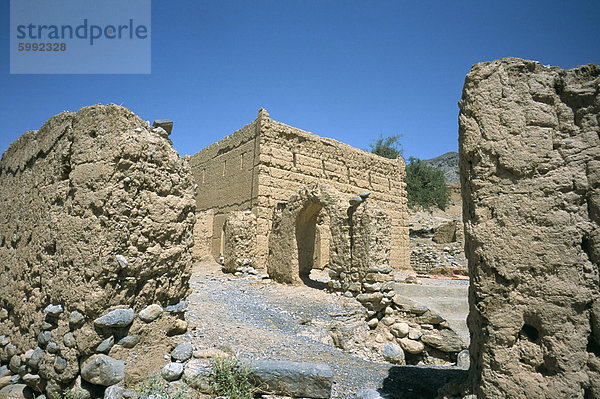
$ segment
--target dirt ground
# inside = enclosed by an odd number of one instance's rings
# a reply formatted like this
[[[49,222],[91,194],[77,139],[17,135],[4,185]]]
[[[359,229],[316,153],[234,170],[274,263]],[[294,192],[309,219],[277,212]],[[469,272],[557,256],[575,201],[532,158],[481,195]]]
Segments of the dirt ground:
[[[242,359],[261,359],[320,362],[330,365],[334,371],[333,398],[347,398],[360,389],[380,387],[390,368],[390,364],[369,362],[335,347],[327,330],[329,323],[342,317],[364,311],[362,306],[354,299],[328,293],[324,289],[324,273],[320,271],[310,276],[314,278],[312,287],[306,286],[293,287],[275,283],[270,280],[252,276],[248,277],[225,275],[217,263],[208,261],[196,264],[190,284],[193,291],[188,299],[189,307],[186,318],[190,326],[188,333],[181,339],[193,342],[197,349],[215,347],[226,350]]]

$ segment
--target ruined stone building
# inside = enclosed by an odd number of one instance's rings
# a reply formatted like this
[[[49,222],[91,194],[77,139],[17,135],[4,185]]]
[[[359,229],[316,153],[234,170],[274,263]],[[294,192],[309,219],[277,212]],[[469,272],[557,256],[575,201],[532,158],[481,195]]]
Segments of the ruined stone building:
[[[391,219],[391,234],[390,265],[397,269],[409,269],[408,247],[407,204],[404,179],[405,169],[402,158],[394,160],[383,158],[328,138],[324,138],[273,120],[265,110],[261,109],[256,120],[190,157],[190,165],[197,184],[197,217],[194,252],[197,258],[211,256],[217,260],[222,256],[227,257],[228,245],[247,246],[252,256],[251,264],[258,268],[265,268],[269,252],[269,242],[275,212],[283,207],[298,190],[313,184],[330,187],[337,191],[347,205],[349,198],[370,191],[369,201],[384,211]],[[298,216],[296,230],[298,249],[311,252],[300,256],[308,265],[300,268],[322,268],[328,264],[331,235],[328,212],[323,211],[323,204],[317,204]]]

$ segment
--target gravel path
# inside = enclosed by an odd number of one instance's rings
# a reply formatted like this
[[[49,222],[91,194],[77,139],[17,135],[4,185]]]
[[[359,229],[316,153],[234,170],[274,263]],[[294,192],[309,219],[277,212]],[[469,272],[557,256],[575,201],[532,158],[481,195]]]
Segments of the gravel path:
[[[362,306],[355,300],[327,293],[323,290],[306,286],[291,287],[264,280],[224,275],[217,264],[205,262],[196,266],[190,284],[193,291],[188,299],[189,308],[185,318],[194,328],[186,335],[199,347],[226,347],[243,359],[261,359],[321,362],[330,365],[334,371],[334,384],[331,397],[347,398],[360,389],[380,387],[383,380],[387,375],[390,365],[368,362],[332,346],[325,326],[338,315],[362,311]]]

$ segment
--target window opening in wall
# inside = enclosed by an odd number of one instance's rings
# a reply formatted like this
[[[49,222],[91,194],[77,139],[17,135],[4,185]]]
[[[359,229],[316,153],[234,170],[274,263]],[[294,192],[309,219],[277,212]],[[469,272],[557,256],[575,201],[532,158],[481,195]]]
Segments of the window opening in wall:
[[[223,163],[222,175],[224,178],[225,174],[227,161],[225,160]]]
[[[244,169],[243,168],[243,163],[244,153],[241,153],[240,156],[240,170]]]

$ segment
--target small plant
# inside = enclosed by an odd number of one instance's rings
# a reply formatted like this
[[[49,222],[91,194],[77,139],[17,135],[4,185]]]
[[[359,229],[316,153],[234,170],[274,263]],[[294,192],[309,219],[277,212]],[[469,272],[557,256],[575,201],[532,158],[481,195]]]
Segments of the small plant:
[[[408,201],[408,205],[412,208],[421,207],[425,209],[430,209],[434,205],[444,210],[448,204],[450,191],[445,182],[445,178],[443,172],[414,157],[410,157],[408,165],[406,167],[406,186]]]
[[[184,384],[178,384],[174,386],[165,381],[163,378],[157,375],[152,375],[136,385],[135,390],[140,397],[145,397],[155,399],[191,399],[197,397],[191,388]]]
[[[217,395],[229,397],[231,399],[249,399],[253,397],[253,393],[254,387],[250,380],[250,374],[248,369],[239,359],[212,358],[211,362],[214,372],[214,382],[213,387]]]
[[[73,391],[69,388],[68,388],[63,391],[61,399],[79,399],[83,396],[81,394]]]

